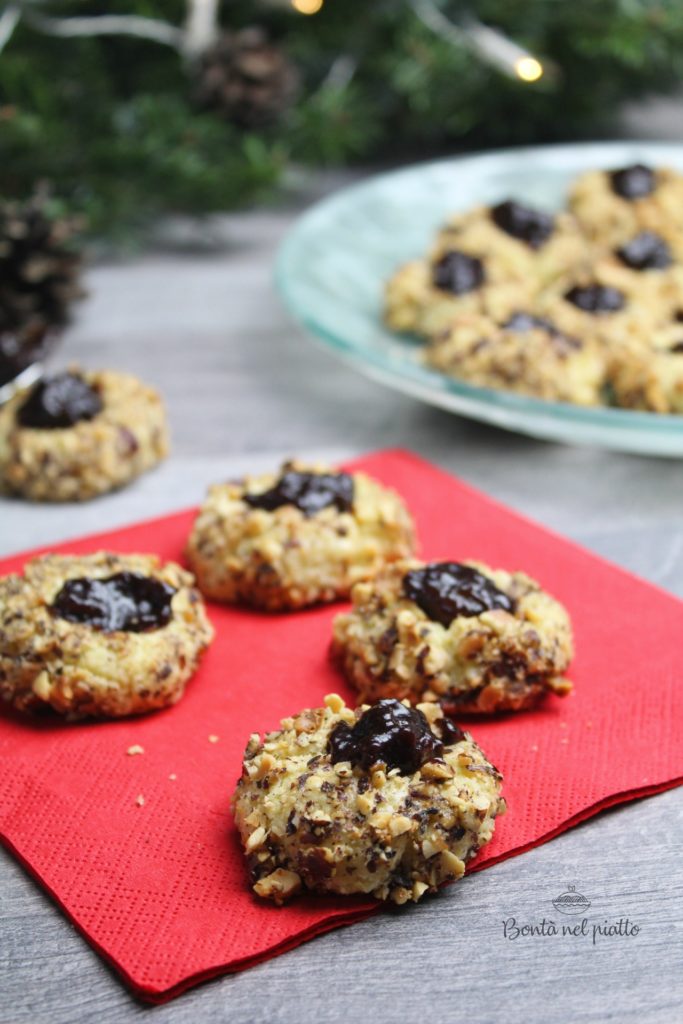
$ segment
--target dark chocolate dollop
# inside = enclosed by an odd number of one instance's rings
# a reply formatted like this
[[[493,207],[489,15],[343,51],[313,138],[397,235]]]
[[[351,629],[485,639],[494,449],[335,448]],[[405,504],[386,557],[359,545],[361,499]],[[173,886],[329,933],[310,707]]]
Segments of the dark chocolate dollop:
[[[565,356],[574,351],[582,348],[582,343],[576,338],[564,334],[549,320],[524,311],[517,311],[502,325],[504,330],[523,333],[536,328],[545,330],[548,334],[553,347],[560,356]]]
[[[654,190],[656,184],[654,171],[646,165],[636,164],[613,171],[610,175],[611,186],[613,191],[624,199],[633,200],[650,195]]]
[[[80,421],[91,420],[102,411],[103,403],[97,391],[78,374],[65,372],[60,374],[40,380],[31,390],[28,396],[20,406],[17,413],[17,420],[20,426],[35,429],[61,429],[70,427]]]
[[[473,617],[488,610],[499,609],[514,612],[514,603],[509,596],[497,588],[490,579],[472,567],[453,562],[431,564],[408,572],[403,579],[403,590],[406,596],[415,602],[429,618],[447,627],[458,616]]]
[[[328,745],[333,765],[342,761],[350,761],[352,765],[368,770],[375,764],[382,763],[390,770],[397,768],[402,775],[414,774],[426,762],[443,756],[443,744],[432,732],[422,711],[407,707],[397,700],[390,698],[381,700],[366,711],[352,728],[342,722],[337,725],[330,735]]]
[[[485,278],[485,273],[482,261],[478,257],[469,255],[458,250],[447,251],[432,267],[432,282],[436,288],[457,295],[465,294],[475,290],[483,285]]]
[[[565,295],[565,299],[586,312],[597,314],[616,312],[622,309],[625,304],[625,295],[619,290],[610,286],[604,286],[596,283],[584,286],[576,286],[570,289]]]
[[[263,492],[254,494],[245,494],[243,500],[252,507],[272,511],[286,505],[294,505],[309,518],[328,506],[334,506],[341,512],[351,512],[353,507],[354,485],[352,475],[345,473],[324,473],[320,474],[287,470],[271,488]]]
[[[62,587],[51,606],[52,615],[72,622],[86,624],[107,633],[118,631],[141,632],[161,628],[169,622],[172,614],[171,603],[175,590],[163,582],[142,574],[124,571],[105,578],[80,577],[68,580]]]
[[[546,330],[549,334],[559,334],[558,330],[549,320],[524,311],[517,311],[511,315],[507,321],[502,325],[503,329],[518,332],[525,332],[537,328]]]
[[[444,717],[436,723],[440,726],[443,740],[446,745],[450,745],[455,744],[465,739],[465,732],[449,717]],[[442,706],[443,709],[443,701]]]
[[[629,268],[640,271],[654,269],[664,269],[672,264],[672,256],[668,244],[658,235],[649,231],[643,231],[637,235],[616,251],[618,258]]]
[[[554,218],[546,212],[529,207],[509,199],[491,208],[491,218],[497,226],[511,236],[525,242],[533,249],[539,249],[545,244],[552,234],[554,229]]]

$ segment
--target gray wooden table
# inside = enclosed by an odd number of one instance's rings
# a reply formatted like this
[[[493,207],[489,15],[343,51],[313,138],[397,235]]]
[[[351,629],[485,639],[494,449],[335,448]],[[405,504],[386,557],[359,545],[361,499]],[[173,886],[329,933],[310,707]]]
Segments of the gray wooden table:
[[[334,1024],[370,1020],[408,1024],[425,1019],[480,1024],[619,1021],[669,1024],[682,1019],[683,791],[674,791],[602,815],[540,848],[466,879],[436,898],[405,913],[380,915],[354,927],[329,934],[250,971],[209,983],[158,1009],[140,1006],[13,859],[0,851],[0,1024],[110,1024],[145,1018],[172,1024],[195,1022]],[[175,436],[173,459],[128,490],[76,509],[4,502],[0,508],[0,547],[4,553],[149,516],[200,500],[207,482],[256,466],[274,466],[283,455],[316,453],[331,459],[382,446],[406,445],[502,500],[683,597],[683,472],[679,463],[540,443],[464,421],[368,383],[313,346],[289,323],[271,289],[269,258],[292,217],[283,213],[234,217],[223,226],[229,245],[220,255],[164,254],[95,269],[89,276],[90,296],[59,357],[130,370],[158,385],[167,397]],[[591,900],[590,925],[627,919],[639,933],[617,936],[517,936],[508,921],[537,924],[554,915],[550,901],[572,883]]]

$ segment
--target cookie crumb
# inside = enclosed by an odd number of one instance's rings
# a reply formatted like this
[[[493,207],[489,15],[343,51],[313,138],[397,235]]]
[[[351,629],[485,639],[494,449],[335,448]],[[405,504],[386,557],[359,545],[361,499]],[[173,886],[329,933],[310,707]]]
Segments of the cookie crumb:
[[[208,735],[208,739],[210,743],[217,743],[219,740],[219,736],[214,734]]]
[[[174,773],[172,773],[168,775],[169,780],[175,781],[177,779],[177,775]]]
[[[340,696],[335,693],[331,693],[325,696],[324,701],[325,706],[334,713],[337,713],[345,707],[345,702]]]
[[[134,744],[129,747],[126,752],[129,756],[139,755],[144,753],[144,748],[138,744]]]
[[[136,805],[140,807],[144,806],[145,802],[145,797],[141,794],[137,796],[136,801]]]
[[[531,744],[530,750],[533,752],[538,752],[538,745],[534,744],[532,746]]]

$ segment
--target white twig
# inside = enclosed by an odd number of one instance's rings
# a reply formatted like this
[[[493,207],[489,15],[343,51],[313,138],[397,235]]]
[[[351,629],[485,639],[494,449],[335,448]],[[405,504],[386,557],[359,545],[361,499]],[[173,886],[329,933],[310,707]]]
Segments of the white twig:
[[[10,39],[21,17],[21,11],[19,5],[13,4],[6,8],[0,18],[0,52]]]
[[[467,45],[467,40],[463,31],[446,17],[436,5],[429,0],[412,0],[411,5],[418,18],[436,34],[440,35],[459,45]]]
[[[90,17],[72,17],[60,19],[41,15],[34,12],[25,11],[24,16],[33,27],[48,34],[63,37],[110,35],[128,35],[147,39],[177,48],[181,48],[183,37],[182,31],[172,24],[159,20],[133,15],[102,15]]]
[[[342,54],[335,59],[323,81],[322,85],[325,87],[332,87],[340,90],[345,88],[352,80],[356,72],[358,64],[357,59],[348,54]]]
[[[188,59],[195,59],[207,50],[216,39],[218,32],[218,0],[188,0],[188,8],[182,43],[183,52]]]

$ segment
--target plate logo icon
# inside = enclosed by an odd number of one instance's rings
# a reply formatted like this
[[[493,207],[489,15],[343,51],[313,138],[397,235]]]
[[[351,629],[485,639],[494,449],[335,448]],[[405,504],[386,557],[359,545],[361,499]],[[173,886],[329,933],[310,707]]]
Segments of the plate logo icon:
[[[552,904],[556,910],[564,914],[573,915],[583,913],[589,909],[591,905],[590,899],[575,890],[575,885],[569,885],[568,890],[552,900]]]

